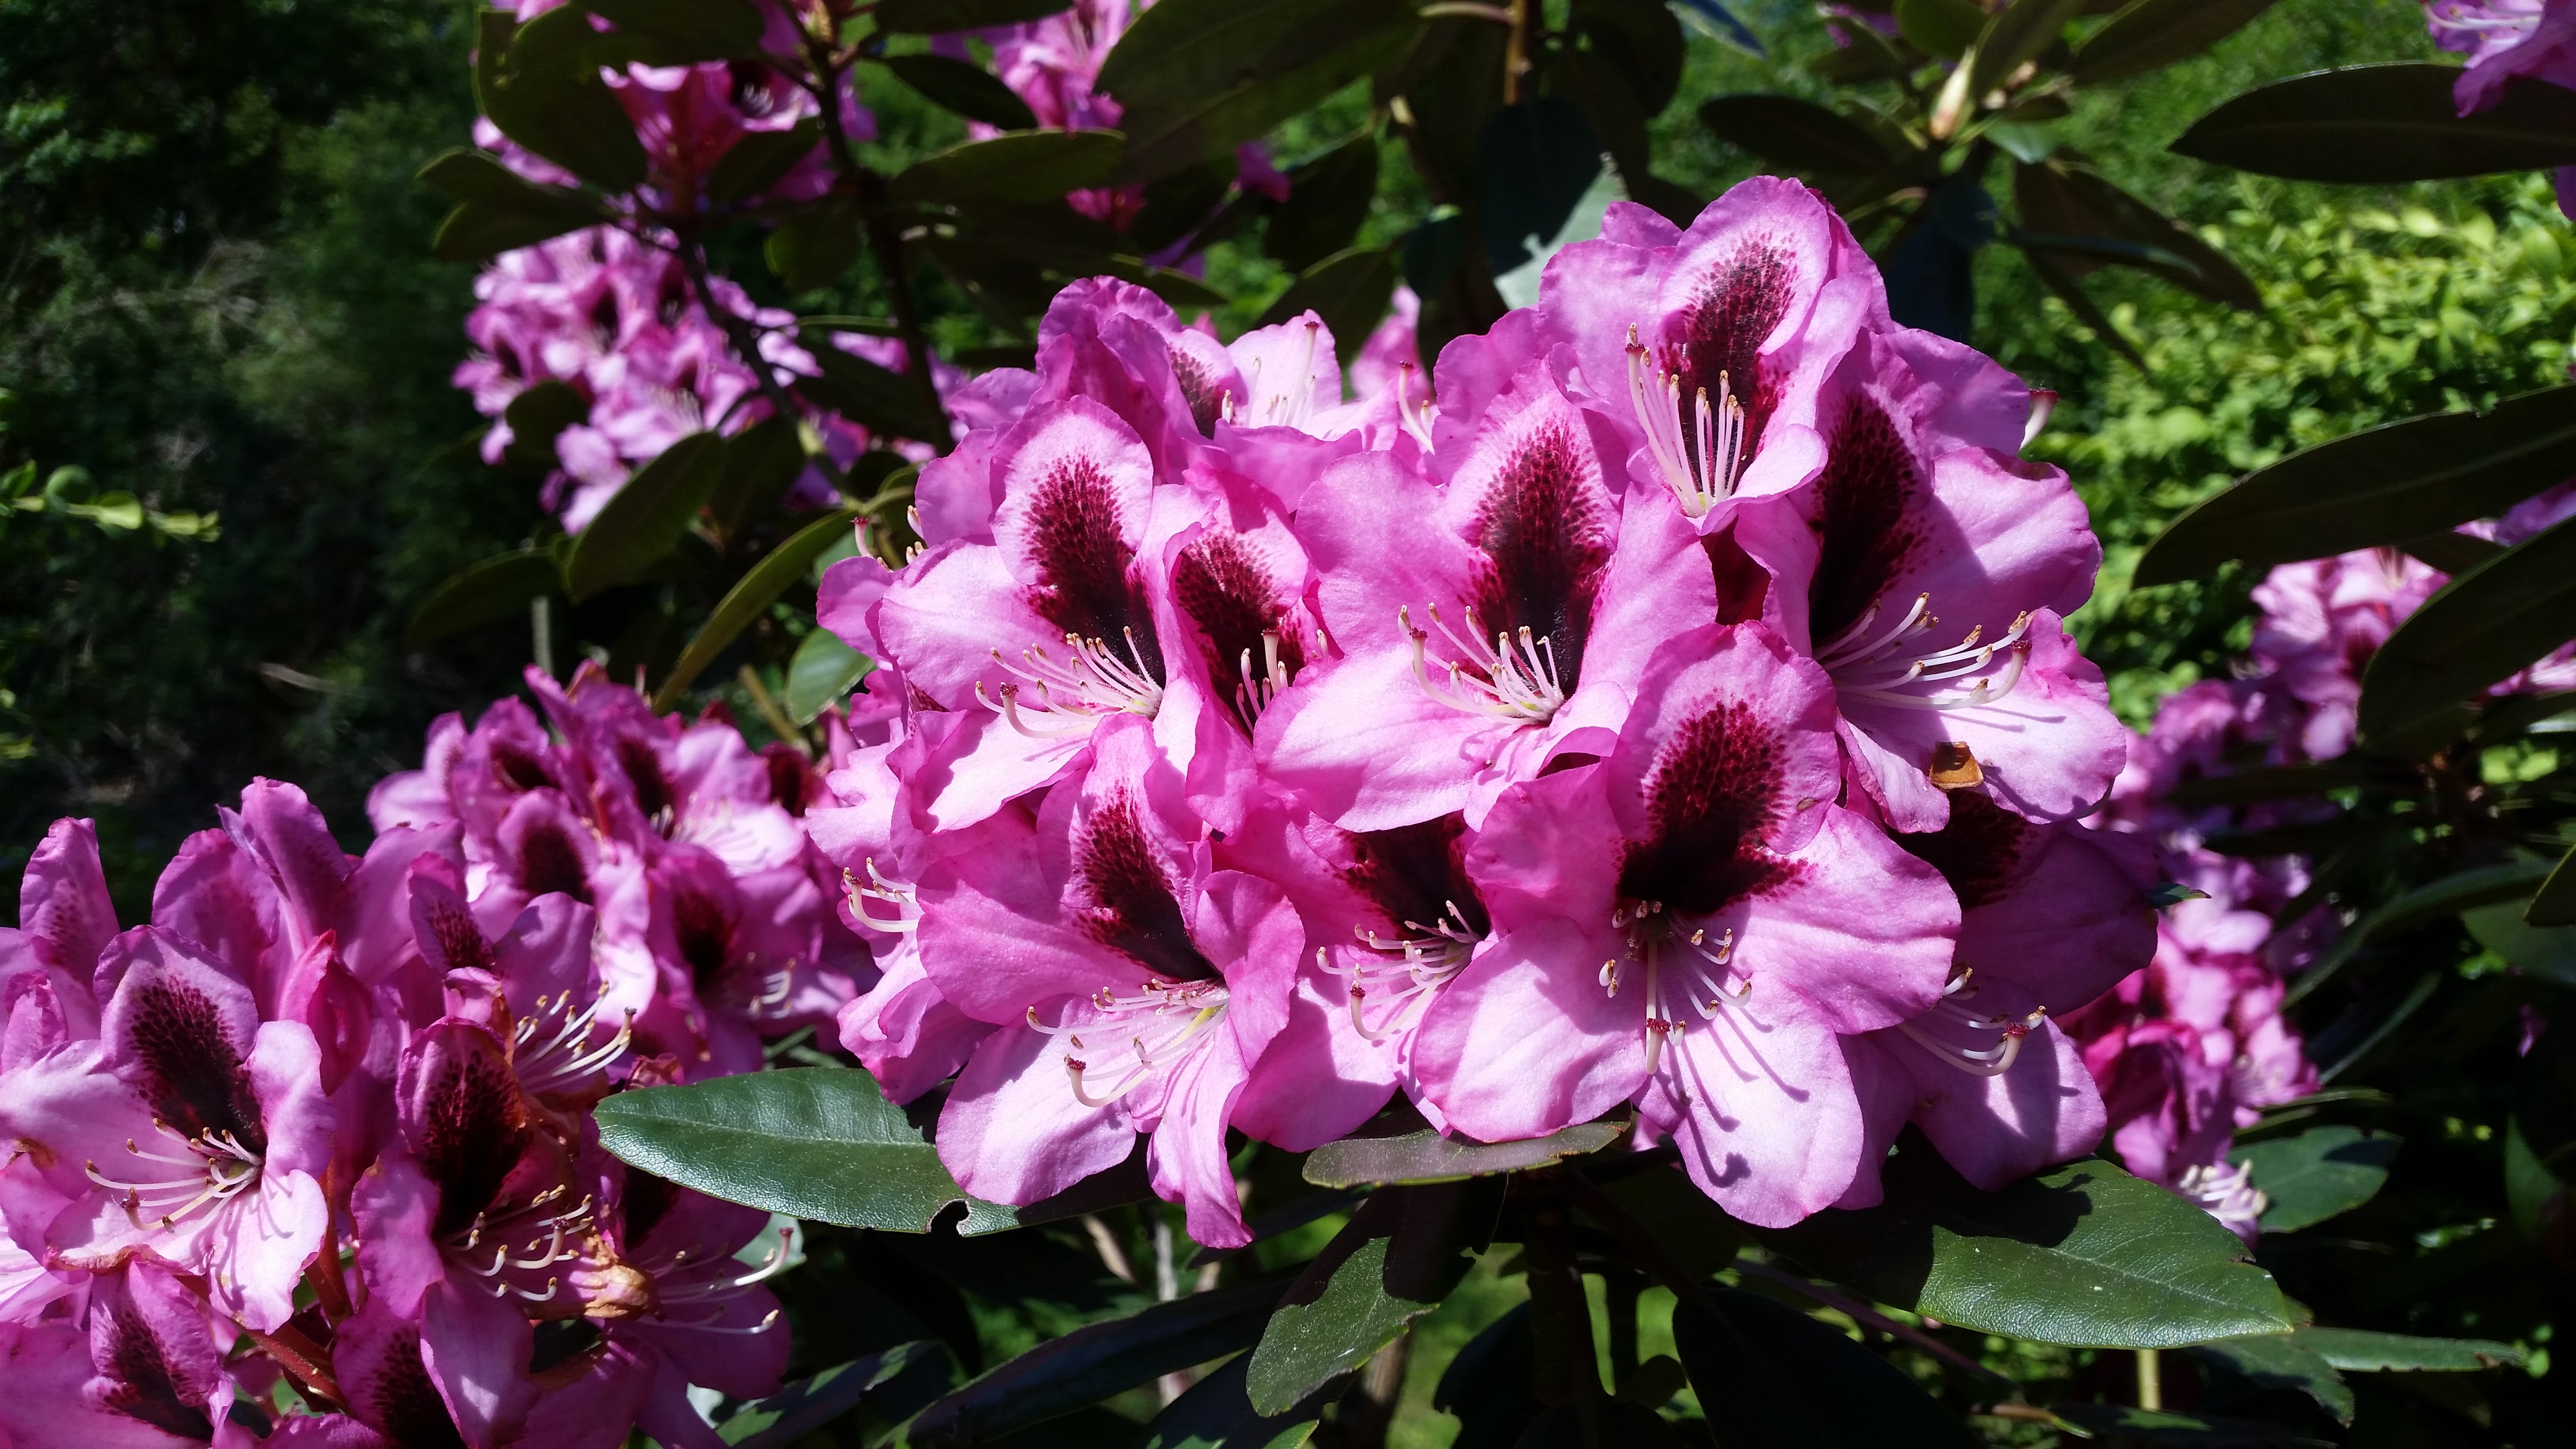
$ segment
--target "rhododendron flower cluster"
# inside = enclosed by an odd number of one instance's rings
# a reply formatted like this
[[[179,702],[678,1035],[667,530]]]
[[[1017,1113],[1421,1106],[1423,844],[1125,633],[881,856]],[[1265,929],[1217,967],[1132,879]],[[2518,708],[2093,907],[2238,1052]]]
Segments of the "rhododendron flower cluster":
[[[719,720],[682,728],[586,667],[568,690],[531,673],[553,729],[515,699],[433,727],[426,768],[386,780],[369,805],[379,832],[362,858],[345,855],[301,790],[263,779],[182,848],[154,889],[148,923],[119,930],[88,821],[59,821],[29,861],[18,928],[0,940],[0,1383],[0,1438],[21,1444],[232,1444],[617,1446],[637,1425],[666,1446],[721,1444],[690,1403],[690,1387],[752,1397],[774,1389],[789,1347],[765,1278],[790,1248],[767,1216],[630,1170],[601,1152],[589,1109],[621,1087],[700,1079],[759,1066],[761,1038],[829,1017],[871,978],[864,946],[825,907],[837,874],[815,854],[798,817],[820,784],[800,755],[753,752]]]
[[[2576,89],[2576,0],[2428,0],[2425,16],[2434,39],[2443,49],[2468,55],[2468,64],[2453,89],[2460,116],[2464,117],[2499,105],[2512,82],[2525,79]],[[2576,219],[2576,167],[2561,167],[2556,174],[2562,210]]]
[[[2034,394],[1974,350],[1891,322],[1878,272],[1826,204],[1798,183],[1752,180],[1681,228],[1627,203],[1547,266],[1538,303],[1343,402],[1334,339],[1311,314],[1221,345],[1141,290],[1101,279],[1067,289],[1044,320],[1034,370],[986,373],[956,395],[966,436],[920,475],[912,560],[845,559],[824,580],[821,621],[872,658],[861,743],[808,820],[884,973],[839,1019],[844,1042],[902,1099],[956,1074],[939,1114],[938,1149],[969,1192],[1024,1205],[1143,1151],[1155,1186],[1213,1246],[1248,1240],[1226,1154],[1229,1130],[1298,1151],[1348,1133],[1400,1096],[1432,1124],[1481,1140],[1527,1138],[1606,1116],[1673,1145],[1695,1181],[1736,1216],[1767,1225],[1878,1199],[1879,1161],[1910,1121],[1971,1180],[1993,1188],[2096,1142],[2104,1106],[2076,1050],[2052,1023],[2146,963],[2156,934],[2133,841],[2084,827],[2125,762],[2125,734],[2060,620],[2090,593],[2099,549],[2062,472],[2019,457]]]

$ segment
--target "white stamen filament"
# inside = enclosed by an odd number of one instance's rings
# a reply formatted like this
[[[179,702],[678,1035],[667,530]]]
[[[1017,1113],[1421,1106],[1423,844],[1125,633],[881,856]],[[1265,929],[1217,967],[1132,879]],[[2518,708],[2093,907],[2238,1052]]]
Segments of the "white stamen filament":
[[[2014,692],[2025,666],[2029,646],[2024,642],[2032,616],[2026,612],[2018,615],[2002,638],[1981,644],[1982,627],[1971,628],[1957,645],[1920,652],[1923,638],[1940,625],[1927,594],[1920,594],[1897,624],[1873,635],[1881,606],[1874,604],[1848,628],[1816,651],[1816,659],[1833,677],[1843,697],[1903,708],[1954,710],[1991,704]],[[2005,656],[2001,676],[1976,678],[1968,687],[1925,691],[1921,687],[1988,673],[1999,654]]]
[[[1256,675],[1251,649],[1245,649],[1240,658],[1240,682],[1235,701],[1238,714],[1247,728],[1254,724],[1263,710],[1290,684],[1290,676],[1280,654],[1280,637],[1276,631],[1265,631],[1263,635],[1263,660],[1261,670]]]
[[[589,1045],[600,1003],[595,1002],[577,1011],[571,1010],[569,990],[551,999],[539,997],[536,1014],[519,1018],[513,1030],[512,1064],[526,1090],[537,1096],[574,1086],[624,1053],[632,1038],[633,1012],[627,1012],[619,1030],[602,1046]],[[538,1040],[552,1022],[552,1034]]]
[[[155,1226],[167,1228],[205,1204],[227,1202],[259,1184],[264,1159],[241,1145],[231,1130],[210,1130],[193,1139],[178,1139],[187,1151],[185,1156],[146,1152],[129,1138],[126,1151],[138,1160],[182,1169],[175,1177],[130,1181],[108,1177],[93,1160],[85,1164],[86,1174],[92,1182],[122,1195],[127,1216],[140,1228],[149,1216]],[[156,1122],[163,1132],[178,1138],[166,1125]]]
[[[1965,968],[1945,986],[1942,1000],[1918,1018],[1899,1024],[1904,1034],[1951,1067],[1981,1077],[1996,1077],[2012,1069],[2026,1036],[2045,1020],[2045,1008],[2038,1008],[2021,1017],[1983,1015],[1968,1006],[1979,990],[1970,981],[1974,968]],[[1933,1033],[1936,1027],[1979,1034],[1996,1033],[1996,1045],[1986,1048],[1961,1047]]]
[[[919,909],[914,886],[890,881],[880,873],[871,855],[863,863],[871,884],[861,885],[854,874],[844,869],[844,884],[853,914],[870,927],[892,933],[909,933],[917,930],[920,922]],[[899,914],[892,919],[881,918],[870,912],[864,903],[867,899],[886,902],[909,915]]]
[[[1566,700],[1549,638],[1522,627],[1516,636],[1498,631],[1489,647],[1474,609],[1467,609],[1465,633],[1449,627],[1434,604],[1427,611],[1455,657],[1442,663],[1446,679],[1435,684],[1426,655],[1429,634],[1412,626],[1408,606],[1399,606],[1399,624],[1411,641],[1414,679],[1428,698],[1454,709],[1516,724],[1547,724]]]
[[[1103,716],[1123,711],[1152,717],[1158,712],[1164,690],[1143,660],[1132,629],[1124,629],[1127,657],[1122,659],[1101,638],[1085,639],[1069,632],[1063,640],[1069,657],[1059,660],[1041,646],[1023,651],[1023,664],[1013,665],[994,649],[995,662],[1036,689],[1036,702],[1025,701],[1019,683],[1003,683],[998,704],[977,683],[976,696],[988,709],[1004,714],[1013,729],[1033,739],[1068,739],[1087,734]]]
[[[1299,373],[1287,391],[1264,394],[1262,387],[1263,359],[1256,356],[1251,374],[1245,381],[1255,405],[1254,426],[1285,425],[1303,430],[1312,417],[1315,391],[1315,357],[1319,341],[1319,323],[1308,322]],[[1221,400],[1221,416],[1231,423],[1236,420],[1230,389]]]
[[[1437,406],[1427,391],[1418,409],[1409,401],[1417,369],[1413,363],[1401,363],[1397,384],[1397,407],[1400,423],[1408,434],[1425,450],[1433,448],[1432,425],[1437,414]]]
[[[1354,925],[1354,935],[1365,950],[1352,956],[1347,966],[1331,965],[1326,948],[1317,948],[1317,964],[1324,972],[1349,979],[1349,1010],[1354,1027],[1365,1040],[1381,1042],[1416,1023],[1440,988],[1464,969],[1480,939],[1455,901],[1445,902],[1446,914],[1428,926],[1409,920],[1402,923],[1409,936],[1392,939],[1380,937],[1374,930]],[[1393,1004],[1372,1028],[1367,1015],[1372,1004]]]
[[[1626,350],[1632,408],[1660,473],[1675,494],[1686,517],[1700,519],[1717,503],[1733,496],[1745,467],[1743,448],[1748,421],[1743,402],[1733,394],[1729,374],[1720,372],[1714,405],[1705,389],[1697,389],[1689,432],[1685,435],[1680,374],[1658,368],[1631,326]]]
[[[1123,995],[1104,987],[1089,999],[1104,1020],[1078,1025],[1065,1018],[1051,1026],[1039,1020],[1034,1006],[1027,1011],[1030,1026],[1052,1037],[1062,1037],[1070,1048],[1064,1059],[1073,1094],[1085,1107],[1107,1107],[1145,1083],[1157,1069],[1170,1066],[1208,1039],[1208,1029],[1224,1018],[1228,997],[1221,980],[1170,982],[1151,977],[1135,995]],[[1122,1032],[1121,1018],[1144,1018],[1123,1043],[1107,1047],[1108,1059],[1098,1065],[1077,1053],[1091,1052],[1076,1031]],[[1119,1074],[1108,1087],[1096,1090],[1086,1074],[1114,1070]]]
[[[1644,965],[1646,1071],[1650,1077],[1659,1070],[1666,1039],[1686,1034],[1690,1023],[1670,1005],[1674,992],[1703,1023],[1735,1017],[1738,1028],[1766,1029],[1742,1010],[1752,988],[1751,974],[1732,961],[1737,938],[1729,927],[1712,943],[1705,927],[1694,928],[1686,937],[1660,922],[1648,923],[1665,912],[1661,902],[1639,901],[1614,906],[1612,928],[1628,933],[1626,958]],[[1608,995],[1617,996],[1621,962],[1614,959],[1605,962],[1598,977]],[[1698,960],[1663,950],[1668,938],[1681,940]]]
[[[2255,1223],[2271,1203],[2268,1194],[2250,1183],[2250,1168],[2223,1163],[2214,1165],[2195,1165],[2186,1169],[2179,1180],[2178,1191],[2224,1223]]]

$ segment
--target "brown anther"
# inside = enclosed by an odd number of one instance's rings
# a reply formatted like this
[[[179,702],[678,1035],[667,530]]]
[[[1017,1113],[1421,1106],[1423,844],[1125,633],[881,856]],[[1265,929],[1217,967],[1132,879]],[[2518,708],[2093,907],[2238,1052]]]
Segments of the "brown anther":
[[[1972,788],[1983,783],[1982,769],[1968,745],[1962,742],[1950,741],[1935,744],[1928,773],[1930,783],[1945,791]]]

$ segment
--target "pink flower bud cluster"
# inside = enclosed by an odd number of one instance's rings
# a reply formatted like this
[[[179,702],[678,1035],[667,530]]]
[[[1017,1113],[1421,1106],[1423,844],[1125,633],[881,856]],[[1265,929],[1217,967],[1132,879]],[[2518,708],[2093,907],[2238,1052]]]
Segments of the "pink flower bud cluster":
[[[2453,88],[2459,114],[2464,117],[2500,104],[2510,84],[2522,78],[2576,90],[2576,0],[2426,0],[2426,19],[2433,38],[2443,49],[2468,55],[2468,64]],[[2561,167],[2556,174],[2562,210],[2576,219],[2576,167]]]
[[[1400,1097],[1433,1125],[1479,1140],[1525,1139],[1605,1116],[1670,1149],[1729,1212],[1764,1225],[1879,1199],[1879,1163],[1909,1121],[1972,1180],[1994,1187],[2096,1142],[2104,1106],[2076,1048],[2052,1023],[2144,965],[2156,938],[2138,841],[2084,827],[2123,765],[2127,738],[2060,619],[2090,593],[2100,551],[2063,473],[2020,457],[2034,394],[1975,351],[1890,321],[1878,272],[1825,203],[1798,183],[1752,180],[1681,229],[1631,204],[1548,265],[1539,303],[1344,402],[1333,339],[1311,315],[1221,345],[1141,290],[1102,279],[1067,288],[1042,325],[1035,370],[990,372],[957,392],[964,439],[920,475],[915,558],[837,563],[822,589],[821,621],[872,658],[862,743],[809,820],[884,976],[840,1017],[842,1040],[903,1100],[948,1079],[937,1143],[956,1178],[978,1196],[1025,1205],[1138,1153],[1202,1244],[1244,1243],[1228,1134],[1302,1151],[1347,1133]]]
[[[154,889],[149,924],[119,931],[88,821],[59,821],[29,861],[18,929],[0,935],[0,1443],[140,1446],[269,1443],[376,1449],[618,1446],[638,1427],[664,1445],[719,1449],[690,1391],[754,1397],[775,1389],[789,1346],[765,1278],[787,1263],[790,1245],[767,1217],[626,1168],[600,1149],[590,1108],[619,1089],[757,1069],[764,1038],[830,1018],[873,977],[866,950],[826,906],[838,876],[807,841],[800,812],[823,794],[815,771],[793,751],[752,752],[728,723],[667,720],[587,666],[568,690],[531,675],[553,729],[515,699],[433,727],[426,768],[385,780],[369,804],[379,832],[362,858],[345,855],[301,790],[263,779],[176,855]]]

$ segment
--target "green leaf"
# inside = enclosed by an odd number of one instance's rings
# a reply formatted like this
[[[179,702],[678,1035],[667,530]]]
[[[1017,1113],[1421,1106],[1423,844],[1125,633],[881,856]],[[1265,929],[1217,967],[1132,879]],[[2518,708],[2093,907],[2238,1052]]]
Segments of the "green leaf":
[[[1258,1339],[1286,1283],[1275,1277],[1162,1302],[1127,1317],[1089,1324],[1046,1342],[1002,1364],[927,1407],[911,1423],[906,1442],[918,1446],[985,1444],[1013,1431],[1069,1413],[1162,1376],[1242,1349]]]
[[[1676,1166],[1625,1174],[1601,1189],[1693,1280],[1707,1279],[1733,1261],[1743,1240],[1743,1229]]]
[[[475,260],[603,222],[611,213],[593,198],[569,188],[539,185],[523,179],[486,152],[460,148],[438,156],[418,173],[418,179],[457,199],[461,203],[444,218],[433,241],[433,253],[444,261]]]
[[[600,1104],[596,1114],[603,1147],[631,1165],[717,1197],[801,1218],[887,1231],[922,1233],[952,1204],[970,1201],[941,1165],[935,1148],[899,1107],[885,1100],[872,1077],[857,1068],[815,1067],[751,1073],[682,1086],[653,1087],[618,1093]]]
[[[2260,311],[2263,303],[2255,284],[2226,256],[2183,225],[2090,169],[2060,159],[2014,167],[2014,193],[2021,224],[2028,232],[2108,239],[2146,250],[2137,256],[2108,255],[2108,260],[2150,272],[2173,285],[2242,310]],[[2091,269],[2081,258],[2069,257],[2062,264],[2079,278]],[[2048,245],[2049,238],[2025,234],[2024,245]]]
[[[843,698],[873,666],[873,662],[827,630],[817,627],[800,642],[789,667],[785,703],[790,720],[800,726],[812,723],[825,709]]]
[[[913,1341],[827,1369],[781,1388],[778,1392],[740,1407],[717,1428],[718,1436],[735,1449],[784,1449],[850,1412],[872,1391],[919,1368],[952,1357],[946,1345],[935,1341]]]
[[[2061,37],[2067,24],[2085,9],[2090,0],[2013,0],[1988,23],[1976,43],[1970,83],[1970,94],[1981,97],[2005,81],[2026,62],[2036,59]]]
[[[2206,1212],[2099,1159],[2084,1160],[2034,1176],[1995,1194],[1978,1193],[1921,1145],[1893,1156],[1886,1169],[1886,1203],[1870,1210],[1822,1212],[1787,1230],[1756,1230],[1756,1239],[1825,1276],[1886,1302],[1961,1326],[2044,1342],[2093,1347],[2166,1347],[2289,1328],[2286,1306],[2267,1272],[2242,1261],[2244,1246]]]
[[[708,172],[704,187],[709,198],[719,203],[732,203],[757,195],[776,185],[800,161],[812,153],[821,142],[821,125],[815,117],[806,117],[785,130],[748,132],[737,139]]]
[[[506,12],[479,14],[475,76],[477,98],[486,116],[510,139],[609,192],[625,192],[643,183],[648,163],[627,114],[599,79],[594,47],[602,38],[591,27],[586,9],[568,5],[518,25]]]
[[[2378,907],[2340,935],[2332,946],[2294,980],[2284,1000],[2285,1007],[2302,999],[2372,941],[2399,935],[2479,906],[2520,899],[2546,877],[2547,862],[2517,861],[2460,872],[2412,889]]]
[[[1100,69],[1094,88],[1120,100],[1129,146],[1113,180],[1121,184],[1152,180],[1225,155],[1395,57],[1420,26],[1412,7],[1379,0],[1163,0],[1130,25]]]
[[[935,34],[1021,24],[1068,10],[1074,0],[880,0],[872,14],[879,30],[889,33]]]
[[[790,293],[801,293],[825,286],[844,274],[856,262],[862,249],[862,219],[857,202],[837,193],[799,210],[770,233],[764,244],[764,259]]]
[[[2502,1366],[2522,1366],[2527,1356],[2511,1344],[2475,1339],[2425,1338],[2341,1328],[2309,1327],[2294,1332],[2292,1340],[2338,1369],[2349,1372],[2402,1371],[2467,1372]]]
[[[1377,187],[1379,158],[1375,132],[1366,128],[1339,145],[1290,169],[1289,199],[1271,206],[1264,236],[1264,250],[1292,271],[1303,271],[1348,248],[1366,218]]]
[[[2554,1221],[2565,1209],[2566,1187],[2532,1147],[2517,1117],[2509,1117],[2502,1168],[2510,1217],[2524,1240],[2535,1243],[2546,1242]]]
[[[968,61],[925,53],[878,58],[895,76],[926,99],[958,115],[1008,131],[1033,131],[1039,124],[1028,104],[992,73]]]
[[[1432,1130],[1379,1138],[1348,1138],[1322,1145],[1309,1155],[1302,1170],[1307,1182],[1337,1188],[1379,1184],[1440,1182],[1520,1171],[1595,1152],[1618,1140],[1628,1129],[1624,1122],[1581,1123],[1539,1139],[1493,1144],[1450,1138]]]
[[[458,204],[443,218],[432,239],[431,253],[441,261],[477,261],[503,252],[530,246],[568,232],[599,223],[596,217],[577,221],[498,209],[477,201]]]
[[[1886,170],[1898,160],[1874,128],[1825,106],[1791,96],[1762,93],[1742,93],[1717,97],[1703,104],[1697,113],[1703,125],[1718,137],[1776,165],[1826,176],[1870,176]]]
[[[2354,1394],[2331,1363],[2301,1345],[2289,1333],[2224,1339],[2191,1348],[2192,1354],[2215,1361],[2264,1388],[2290,1389],[2307,1395],[2341,1424],[2349,1425],[2355,1416]]]
[[[1902,36],[1916,48],[1939,60],[1956,60],[1976,41],[1987,25],[1987,14],[1975,0],[1898,0],[1893,10]]]
[[[2500,512],[2576,473],[2576,385],[2562,385],[2507,399],[2489,411],[2436,414],[2372,428],[2308,448],[2261,470],[2184,514],[2153,543],[2135,567],[2135,584],[2141,588],[2207,574],[2228,558],[2265,566],[2395,543]]]
[[[1673,1307],[1672,1326],[1676,1348],[1702,1404],[1723,1407],[1726,1441],[1779,1449],[1880,1449],[1884,1446],[1971,1446],[1977,1443],[1961,1422],[1890,1363],[1833,1328],[1792,1308],[1740,1290],[1709,1284],[1701,1301],[1684,1300]]]
[[[2201,53],[2267,11],[2277,0],[2135,0],[2092,34],[2075,55],[2069,74],[2080,83],[2091,84],[2140,75]]]
[[[680,439],[629,478],[575,540],[564,570],[566,591],[576,604],[632,577],[668,553],[708,501],[723,476],[724,441],[713,433],[699,432]]]
[[[655,41],[648,59],[650,64],[669,66],[754,57],[760,53],[764,24],[761,13],[745,0],[584,0],[583,7],[608,19],[622,31]]]
[[[1298,1443],[1346,1387],[1342,1380],[1331,1381],[1288,1410],[1265,1416],[1251,1405],[1245,1384],[1252,1356],[1240,1353],[1197,1382],[1149,1423],[1143,1449],[1285,1449]]]
[[[2450,581],[2401,625],[2371,658],[2364,675],[2358,720],[2361,738],[2383,748],[2439,744],[2459,722],[2460,707],[2491,685],[2552,653],[2576,633],[2576,519],[2559,523]]]
[[[1828,19],[1829,28],[1840,42],[1806,63],[1806,68],[1832,84],[1849,86],[1873,81],[1903,79],[1911,70],[1886,37],[1867,24],[1840,16]]]
[[[481,560],[443,582],[416,610],[405,632],[405,644],[415,647],[436,639],[515,616],[523,617],[530,601],[554,592],[560,584],[550,552],[532,547]]]
[[[1490,1238],[1501,1197],[1499,1183],[1457,1182],[1425,1186],[1386,1188],[1370,1196],[1281,1299],[1250,1358],[1246,1384],[1250,1405],[1263,1414],[1283,1414],[1338,1376],[1357,1368],[1421,1315],[1435,1309],[1464,1278],[1478,1249]]]
[[[774,415],[726,439],[722,478],[707,506],[718,527],[728,538],[771,513],[787,490],[808,465],[798,420]]]
[[[2446,574],[2465,573],[2503,552],[2504,547],[2490,540],[2454,531],[2437,531],[2400,542],[2397,546],[2404,553]]]
[[[1559,51],[1552,74],[1555,89],[1573,99],[1585,124],[1609,156],[1630,199],[1649,206],[1669,218],[1687,219],[1695,215],[1701,204],[1697,194],[1652,173],[1654,141],[1649,124],[1652,118],[1643,110],[1634,80],[1599,50],[1569,49]]]
[[[2523,973],[2565,985],[2576,985],[2576,927],[2534,927],[2527,922],[2523,902],[2507,901],[2462,912],[2462,921],[2474,939]]]
[[[845,506],[823,514],[771,550],[738,579],[688,645],[654,694],[653,706],[658,712],[676,707],[681,694],[708,665],[803,572],[812,559],[848,533],[859,511]]]
[[[2265,1232],[2288,1232],[2307,1227],[2364,1204],[2382,1187],[2402,1139],[2392,1135],[2369,1133],[2355,1127],[2335,1125],[2237,1147],[2228,1154],[2230,1161],[2250,1171],[2252,1185],[2270,1200],[2259,1221]]]
[[[1029,130],[961,144],[914,162],[893,179],[887,192],[894,201],[944,204],[972,198],[1022,202],[1044,202],[1074,190],[1101,185],[1118,163],[1123,142],[1120,132],[1105,130]]]
[[[2525,912],[2524,921],[2531,926],[2548,928],[2576,926],[2576,849],[2571,849],[2549,875]]]
[[[1642,119],[1661,113],[1678,92],[1689,48],[1681,20],[1664,0],[1575,0],[1570,16],[1570,29],[1589,45],[1583,52],[1601,59],[1623,83]]]
[[[1388,249],[1354,248],[1329,257],[1300,276],[1263,316],[1262,325],[1273,325],[1288,321],[1310,309],[1317,313],[1340,347],[1352,353],[1386,314],[1398,274],[1393,253]]]
[[[808,339],[799,336],[816,363],[820,376],[796,378],[796,388],[809,399],[859,423],[880,435],[928,440],[944,439],[948,434],[945,419],[916,380],[840,348],[825,334]]]
[[[2576,164],[2576,92],[2532,80],[2509,87],[2498,105],[2469,117],[2458,116],[2453,89],[2460,72],[2448,64],[2390,64],[2324,70],[2278,82],[2235,97],[2199,120],[2170,148],[2177,154],[2261,174],[2297,180],[2355,183],[2391,183],[2534,170]]]

